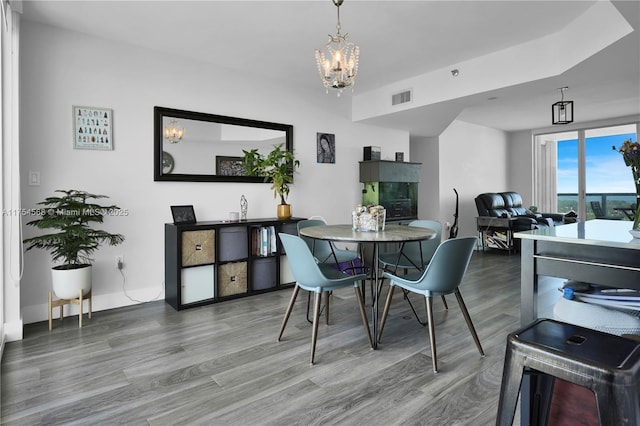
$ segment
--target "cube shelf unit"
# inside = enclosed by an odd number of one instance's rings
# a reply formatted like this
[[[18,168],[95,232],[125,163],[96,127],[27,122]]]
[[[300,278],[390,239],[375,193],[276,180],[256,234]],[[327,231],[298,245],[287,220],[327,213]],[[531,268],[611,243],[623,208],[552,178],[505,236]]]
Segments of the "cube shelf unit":
[[[294,281],[287,264],[287,259],[277,234],[282,233],[297,234],[297,222],[303,218],[293,218],[286,220],[268,218],[234,222],[218,221],[200,222],[192,224],[165,224],[165,301],[178,311],[184,309],[275,290],[292,286]]]

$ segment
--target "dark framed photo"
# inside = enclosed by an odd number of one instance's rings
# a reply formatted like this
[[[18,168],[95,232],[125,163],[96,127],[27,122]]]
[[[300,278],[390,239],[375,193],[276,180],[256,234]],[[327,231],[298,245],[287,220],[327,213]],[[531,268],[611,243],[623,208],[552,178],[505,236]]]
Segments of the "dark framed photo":
[[[242,157],[228,156],[216,156],[216,175],[221,176],[245,176],[244,162]]]
[[[171,206],[171,210],[174,222],[174,224],[185,224],[196,223],[196,219],[194,209],[192,205],[184,205],[180,206]]]
[[[317,133],[317,163],[335,163],[335,135],[326,133]]]

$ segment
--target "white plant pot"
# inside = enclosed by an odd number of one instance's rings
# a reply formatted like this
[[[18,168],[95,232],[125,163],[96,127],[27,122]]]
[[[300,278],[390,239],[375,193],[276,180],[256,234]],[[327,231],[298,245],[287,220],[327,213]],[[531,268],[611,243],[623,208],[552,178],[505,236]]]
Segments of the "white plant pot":
[[[84,297],[92,288],[92,265],[84,265],[83,267],[75,269],[56,269],[57,267],[52,268],[52,285],[54,294],[61,299],[73,299],[78,298],[80,288]]]

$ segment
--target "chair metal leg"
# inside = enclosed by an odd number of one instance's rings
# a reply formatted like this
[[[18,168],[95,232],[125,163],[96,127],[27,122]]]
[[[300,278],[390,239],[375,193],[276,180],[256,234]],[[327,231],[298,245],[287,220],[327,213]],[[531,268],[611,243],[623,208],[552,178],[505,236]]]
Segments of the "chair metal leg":
[[[313,366],[314,362],[315,352],[316,346],[319,321],[321,300],[321,293],[315,293],[314,302],[314,314],[312,330],[312,338],[310,360],[310,362]]]
[[[407,302],[409,305],[416,319],[422,326],[426,326],[428,322],[429,321],[422,321],[419,317],[416,310],[413,305],[409,297],[409,293],[407,290],[403,289],[404,294],[404,298]],[[426,311],[426,299],[425,301],[425,313]]]
[[[395,287],[390,285],[387,298],[385,304],[380,322],[379,328],[376,341],[379,343],[381,341],[381,337],[387,317],[389,309],[392,299]]]
[[[473,324],[467,309],[460,292],[456,289],[455,295],[464,317],[468,327],[474,340],[476,346],[480,354],[484,357],[485,355]]]
[[[309,313],[310,315],[311,297],[311,292],[308,292],[308,297],[306,309],[306,318],[309,323],[312,324],[312,318],[310,318]],[[322,305],[321,309],[321,313],[324,308]]]
[[[441,298],[443,303],[446,310],[448,310],[448,305],[444,295],[442,295]]]
[[[368,320],[366,314],[364,305],[360,296],[360,292],[359,287],[354,287],[356,298],[358,301],[359,310],[368,339],[371,349],[374,347],[370,330]]]
[[[285,314],[279,333],[277,340],[280,341],[295,303],[296,298],[300,289],[300,287],[296,284],[293,291],[289,304],[286,310]]]
[[[429,338],[431,347],[431,351],[433,368],[434,373],[437,373],[437,358],[436,347],[435,330],[433,318],[433,306],[432,297],[426,297],[426,304],[428,321],[429,331]]]
[[[496,421],[496,426],[511,426],[515,417],[517,403],[521,388],[522,382],[522,376],[524,368],[524,358],[513,354],[513,349],[510,342],[508,341],[506,350],[499,398],[498,411]]]
[[[325,298],[325,320],[327,325],[329,325],[329,304],[330,292],[324,292]]]

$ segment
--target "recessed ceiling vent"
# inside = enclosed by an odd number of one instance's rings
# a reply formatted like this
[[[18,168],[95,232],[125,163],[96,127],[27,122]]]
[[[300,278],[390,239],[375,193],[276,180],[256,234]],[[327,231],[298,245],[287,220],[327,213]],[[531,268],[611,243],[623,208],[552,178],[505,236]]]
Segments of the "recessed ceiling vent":
[[[412,90],[407,90],[402,92],[392,95],[392,106],[406,103],[411,102],[412,98]]]

